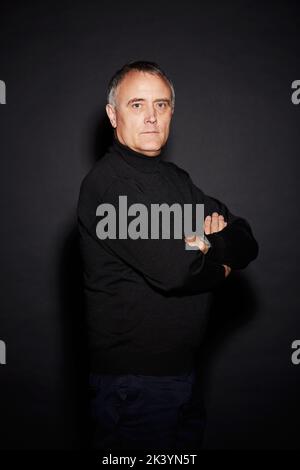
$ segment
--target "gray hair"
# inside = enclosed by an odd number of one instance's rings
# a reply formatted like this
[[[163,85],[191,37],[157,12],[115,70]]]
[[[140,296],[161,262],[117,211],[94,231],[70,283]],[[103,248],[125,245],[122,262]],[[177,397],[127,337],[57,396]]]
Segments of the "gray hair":
[[[132,70],[136,71],[140,71],[154,74],[159,76],[166,81],[169,86],[171,90],[171,104],[172,110],[174,110],[175,104],[175,92],[174,87],[172,82],[166,74],[157,63],[153,62],[145,61],[132,61],[125,64],[121,69],[116,72],[110,80],[108,85],[107,94],[107,103],[111,104],[112,106],[116,107],[116,94],[117,88],[127,73],[128,74]]]

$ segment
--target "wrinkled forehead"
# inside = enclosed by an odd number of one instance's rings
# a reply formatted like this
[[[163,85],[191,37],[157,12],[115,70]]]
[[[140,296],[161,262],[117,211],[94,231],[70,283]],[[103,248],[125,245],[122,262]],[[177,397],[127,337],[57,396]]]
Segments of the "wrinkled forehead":
[[[146,72],[136,71],[130,71],[125,76],[120,83],[116,91],[116,95],[119,101],[128,101],[134,98],[155,99],[164,99],[166,98],[171,99],[171,90],[169,85],[165,79],[158,75]]]

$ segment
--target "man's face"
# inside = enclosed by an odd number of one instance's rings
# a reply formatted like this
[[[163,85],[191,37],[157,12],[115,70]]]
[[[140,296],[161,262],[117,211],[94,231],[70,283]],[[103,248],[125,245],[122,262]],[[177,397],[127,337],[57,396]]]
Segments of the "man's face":
[[[149,156],[155,156],[159,154],[162,147],[168,139],[170,124],[172,116],[171,99],[171,90],[167,83],[160,76],[138,71],[131,71],[123,78],[116,91],[116,108],[107,103],[106,110],[112,125],[116,130],[117,137],[120,142],[134,150]]]

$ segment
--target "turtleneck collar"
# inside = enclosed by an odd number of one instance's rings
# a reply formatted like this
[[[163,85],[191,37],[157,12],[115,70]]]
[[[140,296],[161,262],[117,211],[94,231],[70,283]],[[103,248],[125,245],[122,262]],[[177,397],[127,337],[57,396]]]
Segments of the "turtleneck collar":
[[[160,162],[164,151],[164,147],[162,147],[160,154],[156,156],[148,156],[142,153],[136,151],[127,146],[120,142],[116,135],[114,135],[112,144],[113,148],[117,151],[128,164],[140,171],[148,173],[152,173],[158,171],[158,166]]]

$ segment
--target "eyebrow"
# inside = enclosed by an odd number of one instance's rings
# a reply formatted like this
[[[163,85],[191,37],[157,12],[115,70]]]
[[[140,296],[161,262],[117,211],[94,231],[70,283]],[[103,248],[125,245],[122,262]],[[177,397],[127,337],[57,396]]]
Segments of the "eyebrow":
[[[133,98],[128,101],[127,105],[129,105],[135,102],[142,102],[147,101],[143,98]],[[158,99],[155,99],[154,102],[168,102],[166,103],[170,104],[170,99],[166,98],[162,98]]]

